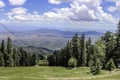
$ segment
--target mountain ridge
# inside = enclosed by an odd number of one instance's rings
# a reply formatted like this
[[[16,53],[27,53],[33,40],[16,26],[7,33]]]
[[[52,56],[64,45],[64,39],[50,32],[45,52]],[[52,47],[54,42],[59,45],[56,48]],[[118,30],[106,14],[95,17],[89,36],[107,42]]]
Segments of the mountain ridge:
[[[76,31],[78,32],[72,31],[64,31],[55,29],[51,29],[44,28],[40,29],[32,30],[32,32],[39,33],[50,33],[64,35],[75,35],[73,34],[78,33],[78,35],[84,34],[87,35],[99,35],[104,34],[104,33],[92,30],[88,31],[80,32]]]

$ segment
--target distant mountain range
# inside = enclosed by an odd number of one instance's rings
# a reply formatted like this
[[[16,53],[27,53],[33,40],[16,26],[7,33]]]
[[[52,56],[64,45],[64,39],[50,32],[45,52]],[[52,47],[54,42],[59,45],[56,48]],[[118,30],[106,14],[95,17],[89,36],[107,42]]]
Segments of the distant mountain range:
[[[75,35],[73,34],[78,33],[78,35],[84,34],[87,35],[100,35],[105,33],[103,32],[93,31],[89,30],[91,31],[87,31],[81,32],[82,31],[77,32],[73,31],[64,31],[55,29],[51,29],[43,28],[42,29],[30,30],[23,31],[25,30],[21,31],[15,31],[15,30],[11,32],[13,32],[17,34],[36,34],[45,33],[49,33],[59,35]],[[6,32],[0,32],[0,34],[7,33],[9,33],[9,31],[4,31]]]
[[[100,35],[105,33],[95,31],[91,31],[79,32],[65,31],[58,30],[46,29],[36,29],[38,30],[34,30],[30,32],[37,33],[51,33],[59,35],[75,35],[73,34],[78,33],[78,35],[84,34],[87,35]]]

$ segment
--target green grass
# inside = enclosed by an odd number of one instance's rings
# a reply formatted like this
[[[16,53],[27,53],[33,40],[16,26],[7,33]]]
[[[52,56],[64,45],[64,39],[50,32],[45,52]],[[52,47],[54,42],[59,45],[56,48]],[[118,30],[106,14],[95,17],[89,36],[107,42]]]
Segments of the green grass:
[[[85,68],[69,69],[61,67],[46,67],[42,66],[44,67],[14,67],[4,68],[0,68],[0,80],[67,80],[65,79],[70,80],[75,80],[73,79],[80,80],[120,80],[120,71],[109,73],[111,72],[106,71],[102,71],[101,74],[97,75],[96,76],[91,74],[87,73],[89,70],[89,68]]]

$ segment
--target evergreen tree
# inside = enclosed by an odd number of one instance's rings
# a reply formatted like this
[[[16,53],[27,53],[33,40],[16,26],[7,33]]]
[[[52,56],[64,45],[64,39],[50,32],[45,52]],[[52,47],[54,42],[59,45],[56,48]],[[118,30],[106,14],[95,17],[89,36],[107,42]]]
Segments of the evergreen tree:
[[[20,64],[21,54],[19,50],[19,47],[17,50],[17,57],[18,57],[16,62],[16,66],[20,66]]]
[[[89,68],[90,67],[94,64],[92,64],[94,60],[93,61],[94,57],[93,57],[95,52],[94,51],[94,45],[91,45],[91,54],[88,56],[90,57],[88,63]]]
[[[13,59],[12,46],[12,41],[10,37],[8,37],[7,48],[7,52],[6,65],[8,67],[12,67],[13,65]]]
[[[71,41],[68,41],[68,42],[65,48],[61,50],[60,54],[62,58],[63,61],[64,59],[63,63],[64,61],[64,66],[67,67],[68,67],[68,62],[71,56],[71,55],[75,55],[71,52],[73,52],[73,45]],[[62,62],[62,61],[61,60],[61,62]]]
[[[69,40],[65,48],[65,66],[67,67],[68,66],[68,62],[71,56],[73,51],[72,52],[71,42]]]
[[[95,67],[94,73],[93,71],[93,75],[99,74],[101,71],[101,64],[100,59],[96,59],[94,69]]]
[[[85,36],[84,33],[81,37],[81,49],[82,59],[81,57],[82,61],[82,66],[86,66],[87,57],[86,52],[86,45],[85,40]]]
[[[101,64],[100,59],[98,55],[97,56],[95,52],[91,57],[89,65],[90,65],[90,72],[94,75],[96,75],[100,73],[101,71]]]
[[[20,66],[25,66],[25,61],[26,57],[25,56],[26,52],[24,51],[22,47],[20,47]]]
[[[25,57],[26,58],[25,61],[25,66],[30,66],[31,65],[30,61],[31,62],[30,58],[31,60],[31,54],[26,52]],[[38,59],[37,62],[36,64],[38,64]]]
[[[110,60],[112,57],[113,59],[114,53],[115,44],[114,46],[115,43],[114,34],[111,32],[107,31],[103,37],[102,38],[106,47],[105,55],[106,61],[105,61],[107,64],[108,60]]]
[[[55,67],[57,65],[57,61],[56,56],[57,58],[56,53],[57,55],[56,50],[53,54],[54,62]],[[64,60],[64,62],[65,62],[65,61]]]
[[[78,63],[77,62],[78,66],[81,66],[82,64],[82,48],[81,37],[79,37],[79,41],[78,45],[79,43],[78,47],[78,51],[79,51],[77,59]]]
[[[59,62],[59,51],[55,51],[54,54],[54,56],[55,66],[59,66],[60,65]],[[67,60],[66,59],[66,61],[67,61]],[[66,65],[67,65],[67,64],[66,63]]]
[[[72,48],[73,52],[72,53],[73,57],[77,58],[79,53],[80,53],[79,48],[80,42],[77,32],[72,39],[72,46],[73,44]]]
[[[14,66],[16,66],[16,63],[17,59],[16,61],[17,54],[16,56],[17,52],[15,48],[13,50],[13,58]]]
[[[107,62],[105,69],[111,71],[112,71],[116,68],[114,62],[112,58]]]
[[[47,61],[48,59],[49,65],[50,66],[55,66],[54,59],[53,55],[49,55]]]
[[[0,51],[3,53],[4,65],[5,63],[6,64],[7,56],[7,52],[4,40],[2,40],[1,45]],[[6,65],[5,65],[5,66],[6,66]]]
[[[34,54],[32,56],[32,64],[33,66],[37,65],[37,56],[38,55]]]
[[[102,69],[105,65],[105,53],[106,47],[102,40],[101,39],[97,41],[94,45],[94,53],[100,60]]]
[[[20,54],[15,47],[13,50],[13,59],[15,68],[17,66],[19,66]]]
[[[0,67],[2,67],[6,64],[4,64],[4,59],[3,54],[0,50]]]
[[[105,45],[102,40],[98,40],[95,44],[93,50],[94,51],[92,57],[91,55],[90,66],[90,73],[91,71],[94,75],[99,74],[105,63],[104,60],[105,62]]]
[[[91,44],[91,38],[89,38],[87,42],[86,40],[86,46],[87,52],[86,50],[87,58],[87,66],[89,66],[90,57],[92,52],[91,47],[92,49]]]
[[[65,49],[61,49],[60,54],[60,65],[65,67],[66,63],[65,65],[66,61],[66,59],[65,61],[66,57],[65,53],[66,55],[65,50]],[[54,56],[54,60],[56,63],[56,58]]]
[[[115,51],[114,56],[113,58],[117,67],[120,66],[120,20],[117,27],[118,29],[116,35],[116,45],[114,51]]]
[[[94,71],[95,61],[94,63],[95,60],[93,59],[95,59],[93,55],[92,56],[91,54],[89,63],[90,71],[92,74]]]

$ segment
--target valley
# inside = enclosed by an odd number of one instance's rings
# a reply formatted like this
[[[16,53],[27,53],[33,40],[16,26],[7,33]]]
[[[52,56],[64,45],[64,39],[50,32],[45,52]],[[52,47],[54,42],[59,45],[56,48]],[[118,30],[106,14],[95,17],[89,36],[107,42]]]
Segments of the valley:
[[[29,44],[29,46],[41,47],[46,48],[52,50],[58,50],[62,48],[66,45],[67,41],[71,39],[76,32],[69,31],[51,30],[53,29],[36,29],[38,30],[34,30],[28,31],[30,30],[24,31],[14,31],[14,33],[18,36],[24,41],[28,44]],[[86,34],[86,41],[90,36],[91,38],[93,43],[96,42],[96,41],[99,37],[103,35],[103,33],[102,32],[92,31],[87,31],[83,32],[77,32],[79,34],[77,35]],[[21,46],[27,46],[23,43],[13,35],[11,33],[7,32],[3,32],[1,33],[0,34],[0,40],[4,40],[7,39],[8,35],[9,36],[13,39],[13,43],[16,45]]]

